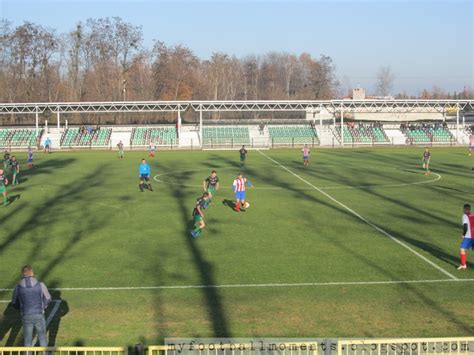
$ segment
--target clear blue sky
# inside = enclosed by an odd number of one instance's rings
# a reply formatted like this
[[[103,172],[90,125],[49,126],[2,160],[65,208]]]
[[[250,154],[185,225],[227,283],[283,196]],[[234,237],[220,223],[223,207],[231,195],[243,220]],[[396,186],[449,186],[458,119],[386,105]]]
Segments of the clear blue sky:
[[[284,51],[297,54],[307,52],[316,57],[322,54],[330,56],[336,64],[337,75],[343,86],[359,84],[373,91],[376,72],[382,66],[390,66],[396,77],[394,92],[406,89],[410,93],[416,93],[424,87],[429,88],[436,85],[450,91],[461,90],[465,86],[474,87],[474,6],[473,1],[446,0],[442,1],[433,0],[417,1],[402,0],[382,1],[204,1],[147,1],[133,0],[123,1],[101,0],[70,1],[62,0],[0,0],[0,17],[12,20],[16,26],[27,20],[64,32],[71,30],[78,21],[94,18],[118,16],[131,23],[142,26],[146,45],[150,46],[155,38],[169,44],[182,44],[189,47],[201,58],[207,58],[214,52],[223,52],[240,56],[265,53],[269,51]]]

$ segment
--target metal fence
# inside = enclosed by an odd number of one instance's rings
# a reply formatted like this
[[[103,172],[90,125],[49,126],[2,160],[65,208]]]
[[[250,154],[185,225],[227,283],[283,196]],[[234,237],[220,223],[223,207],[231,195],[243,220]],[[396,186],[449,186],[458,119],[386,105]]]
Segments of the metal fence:
[[[303,342],[299,341],[292,342],[286,341],[273,344],[267,343],[264,348],[256,343],[219,343],[200,342],[177,344],[161,345],[144,347],[136,345],[133,350],[126,347],[0,347],[0,355],[126,355],[130,353],[134,355],[273,355],[403,355],[474,354],[474,337],[457,337],[449,338],[415,338],[359,339],[331,339],[308,341]]]
[[[0,347],[0,355],[71,355],[128,355],[128,347]]]
[[[148,346],[148,355],[188,355],[192,354],[199,355],[254,355],[258,354],[288,355],[325,355],[325,348],[317,341],[312,342],[279,342],[276,344],[266,344],[263,348],[259,345],[248,343],[240,343],[210,344],[202,343],[188,344],[183,348],[172,345],[154,346]]]
[[[337,355],[411,355],[466,354],[474,354],[474,337],[466,337],[464,338],[440,338],[384,339],[345,340],[338,340]]]

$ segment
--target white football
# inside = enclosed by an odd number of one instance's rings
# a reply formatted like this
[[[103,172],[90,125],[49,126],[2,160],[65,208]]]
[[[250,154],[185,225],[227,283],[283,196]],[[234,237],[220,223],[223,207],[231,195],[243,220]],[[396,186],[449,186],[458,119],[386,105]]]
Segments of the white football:
[[[245,202],[245,203],[244,207],[247,208],[251,207],[250,206],[250,203],[249,202]]]

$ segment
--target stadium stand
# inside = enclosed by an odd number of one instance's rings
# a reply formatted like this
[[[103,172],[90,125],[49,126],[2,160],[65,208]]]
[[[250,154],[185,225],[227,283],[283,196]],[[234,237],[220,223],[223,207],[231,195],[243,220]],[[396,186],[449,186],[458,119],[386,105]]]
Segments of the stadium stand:
[[[229,127],[203,127],[203,144],[208,146],[211,145],[246,145],[250,144],[249,128],[245,127],[236,127],[233,126]]]
[[[138,128],[133,128],[131,136],[130,145],[133,146],[146,146],[153,142],[158,146],[163,145],[177,145],[177,135],[176,128],[172,127],[158,127],[154,128],[140,127],[136,127]]]
[[[369,133],[368,129],[362,126],[358,126],[360,127],[351,128],[347,128],[352,135],[354,142],[361,143],[372,143],[372,137]]]
[[[319,144],[320,142],[318,137],[314,129],[310,126],[268,126],[269,135],[271,140],[273,144],[292,144],[296,143],[303,144]]]
[[[374,139],[375,142],[390,142],[390,140],[388,137],[388,136],[382,126],[378,127],[373,127],[372,130],[372,135]]]
[[[344,142],[347,143],[353,143],[354,141],[353,135],[352,134],[349,128],[345,126],[343,131],[344,137]],[[335,135],[338,141],[341,142],[341,128],[340,126],[336,126]]]
[[[428,133],[432,138],[433,142],[451,142],[453,138],[453,137],[449,130],[445,128],[440,127],[436,128],[429,128]]]
[[[346,125],[344,128],[344,142],[347,143],[365,144],[378,143],[386,143],[390,142],[390,141],[384,129],[382,124],[377,122],[369,124],[363,123]],[[341,138],[340,130],[341,132],[340,126],[336,126],[336,130],[335,135],[339,142]]]
[[[452,142],[454,138],[453,136],[445,124],[436,123],[434,124],[427,124],[423,123],[419,124],[404,124],[406,123],[400,125],[400,129],[406,136],[409,141],[413,144],[424,144],[433,142],[436,143],[447,143]]]
[[[97,130],[90,132],[86,130],[83,130],[77,127],[69,128],[65,130],[61,138],[61,147],[108,147],[110,142],[110,138],[112,133],[112,128],[101,128]]]
[[[4,129],[0,129],[0,147],[3,148],[11,147],[16,148],[21,148],[36,147],[37,143],[36,129],[22,129],[6,128]],[[39,132],[39,136],[41,136],[42,130]]]
[[[420,129],[410,129],[405,132],[405,133],[407,137],[411,142],[415,144],[420,143],[428,143],[431,141],[429,137],[424,130]]]

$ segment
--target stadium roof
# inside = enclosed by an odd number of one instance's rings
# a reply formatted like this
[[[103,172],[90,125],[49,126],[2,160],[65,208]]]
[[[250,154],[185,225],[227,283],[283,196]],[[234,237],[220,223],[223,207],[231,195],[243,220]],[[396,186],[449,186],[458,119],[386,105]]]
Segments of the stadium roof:
[[[157,112],[182,112],[190,108],[197,112],[201,111],[208,112],[241,111],[257,112],[270,111],[318,111],[325,110],[332,113],[341,111],[354,112],[397,112],[441,112],[474,111],[474,100],[329,100],[325,101],[311,100],[272,100],[264,101],[143,101],[111,102],[74,102],[52,103],[6,103],[0,104],[0,114],[33,114],[48,111],[55,113],[106,113],[129,112],[134,113]]]

